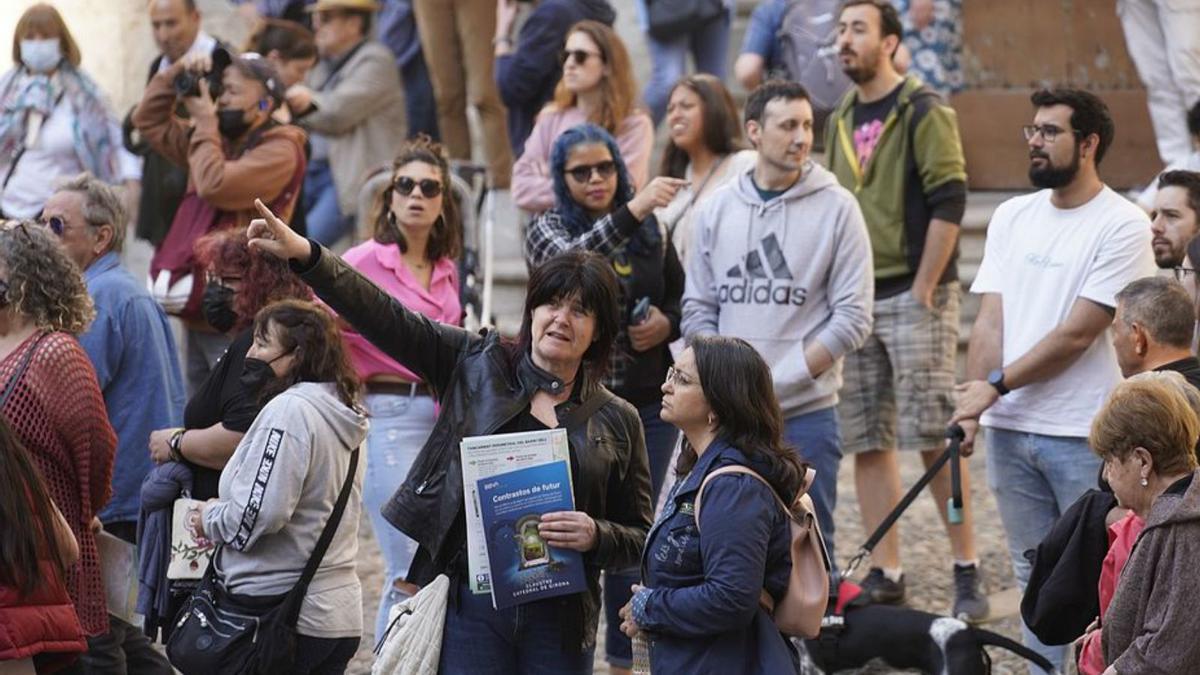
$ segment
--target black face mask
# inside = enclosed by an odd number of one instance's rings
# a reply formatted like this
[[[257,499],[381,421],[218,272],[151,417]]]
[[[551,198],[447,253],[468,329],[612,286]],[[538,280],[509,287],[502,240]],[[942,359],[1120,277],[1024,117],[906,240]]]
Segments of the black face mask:
[[[217,110],[218,124],[218,129],[222,136],[232,140],[240,138],[246,133],[250,126],[250,122],[245,119],[246,111],[239,109]]]
[[[213,328],[222,333],[230,331],[237,322],[238,317],[233,308],[233,298],[235,291],[231,288],[210,281],[206,286],[203,294],[201,307],[204,318]]]
[[[270,365],[287,354],[281,354],[270,361],[266,361],[249,356],[244,359],[243,371],[239,380],[246,392],[256,397],[269,382],[277,376]]]

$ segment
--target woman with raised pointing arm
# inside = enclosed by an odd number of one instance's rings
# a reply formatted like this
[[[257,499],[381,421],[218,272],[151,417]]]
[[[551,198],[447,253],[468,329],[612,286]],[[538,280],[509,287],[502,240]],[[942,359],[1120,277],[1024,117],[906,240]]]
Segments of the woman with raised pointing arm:
[[[617,330],[617,282],[608,262],[592,253],[572,252],[555,257],[535,270],[529,282],[520,335],[516,341],[502,340],[494,329],[478,334],[438,323],[408,310],[329,251],[299,236],[260,203],[262,217],[250,224],[251,247],[287,260],[319,297],[368,340],[427,383],[441,405],[438,422],[404,482],[382,510],[386,520],[419,543],[406,580],[422,587],[444,572],[453,580],[443,639],[440,673],[528,673],[534,666],[566,673],[591,673],[599,609],[599,574],[602,569],[626,567],[637,562],[651,518],[650,476],[638,412],[600,385]],[[489,596],[472,594],[467,583],[465,517],[459,443],[464,437],[565,427],[568,434],[575,510],[544,514],[539,531],[548,545],[583,552],[588,592],[540,600],[504,610],[493,610]]]

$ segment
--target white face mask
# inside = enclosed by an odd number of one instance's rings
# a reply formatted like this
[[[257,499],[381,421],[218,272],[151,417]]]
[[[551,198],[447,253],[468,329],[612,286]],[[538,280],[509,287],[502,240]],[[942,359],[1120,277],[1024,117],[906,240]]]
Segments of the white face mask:
[[[20,41],[20,48],[21,60],[27,68],[36,73],[48,73],[54,70],[62,59],[59,39],[54,38],[46,39],[24,39]]]

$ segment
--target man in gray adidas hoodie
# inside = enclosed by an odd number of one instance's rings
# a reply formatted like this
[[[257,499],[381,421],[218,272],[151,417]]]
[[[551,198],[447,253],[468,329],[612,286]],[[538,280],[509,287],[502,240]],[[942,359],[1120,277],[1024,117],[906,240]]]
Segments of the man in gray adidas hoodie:
[[[785,417],[785,438],[818,473],[811,493],[828,547],[833,554],[837,472],[841,456],[839,427],[836,413],[843,355],[861,346],[870,332],[874,287],[872,257],[866,226],[856,199],[830,172],[810,161],[813,115],[807,92],[798,83],[772,80],[752,92],[745,109],[745,133],[758,151],[757,166],[712,194],[697,211],[693,223],[694,254],[689,258],[681,328],[685,336],[714,333],[744,338],[756,348],[772,368],[775,390]]]

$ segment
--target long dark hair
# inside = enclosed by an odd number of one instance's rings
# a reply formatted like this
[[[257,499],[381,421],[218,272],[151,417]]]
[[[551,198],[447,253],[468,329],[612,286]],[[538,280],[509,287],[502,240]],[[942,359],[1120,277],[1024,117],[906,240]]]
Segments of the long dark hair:
[[[717,421],[717,436],[743,452],[747,457],[764,462],[770,468],[764,475],[784,501],[790,503],[804,478],[805,466],[794,450],[787,446],[783,438],[784,424],[782,413],[774,389],[770,368],[758,352],[745,340],[728,336],[706,335],[688,339],[688,346],[693,350],[702,391]],[[677,474],[682,475],[691,470],[697,459],[696,452],[685,439],[676,468]]]
[[[595,319],[594,341],[582,356],[583,364],[591,378],[601,379],[607,371],[609,359],[619,328],[620,312],[618,308],[619,284],[609,262],[598,254],[586,251],[573,250],[554,256],[533,270],[529,279],[522,320],[514,355],[519,357],[529,353],[532,346],[532,315],[535,308],[578,294],[580,301],[585,311],[592,313]]]
[[[403,232],[391,214],[391,204],[396,173],[403,167],[416,161],[438,168],[443,188],[441,214],[432,227],[426,250],[426,259],[432,263],[446,256],[456,260],[461,252],[463,235],[458,200],[453,188],[449,164],[442,146],[423,133],[402,144],[396,158],[392,163],[387,187],[373,203],[370,220],[374,225],[373,239],[380,244],[396,243],[402,253],[407,252],[407,243]]]
[[[0,528],[0,585],[16,589],[19,596],[28,596],[42,581],[39,561],[48,561],[64,576],[68,565],[56,542],[57,513],[40,473],[28,452],[4,418],[0,415],[0,521],[4,526]]]
[[[359,377],[351,366],[342,338],[342,334],[329,312],[310,302],[295,300],[285,300],[268,305],[256,315],[253,328],[255,337],[264,340],[269,339],[272,325],[277,327],[277,337],[285,352],[294,355],[294,363],[290,371],[283,378],[274,378],[264,388],[259,400],[262,404],[298,382],[334,383],[339,399],[350,408],[359,409],[362,386]]]
[[[670,96],[680,87],[688,88],[700,98],[702,107],[703,141],[708,150],[719,157],[738,151],[743,148],[742,129],[735,104],[730,93],[721,80],[710,74],[699,73],[682,77],[671,89]],[[669,139],[664,149],[659,174],[683,179],[690,161],[688,154]]]

